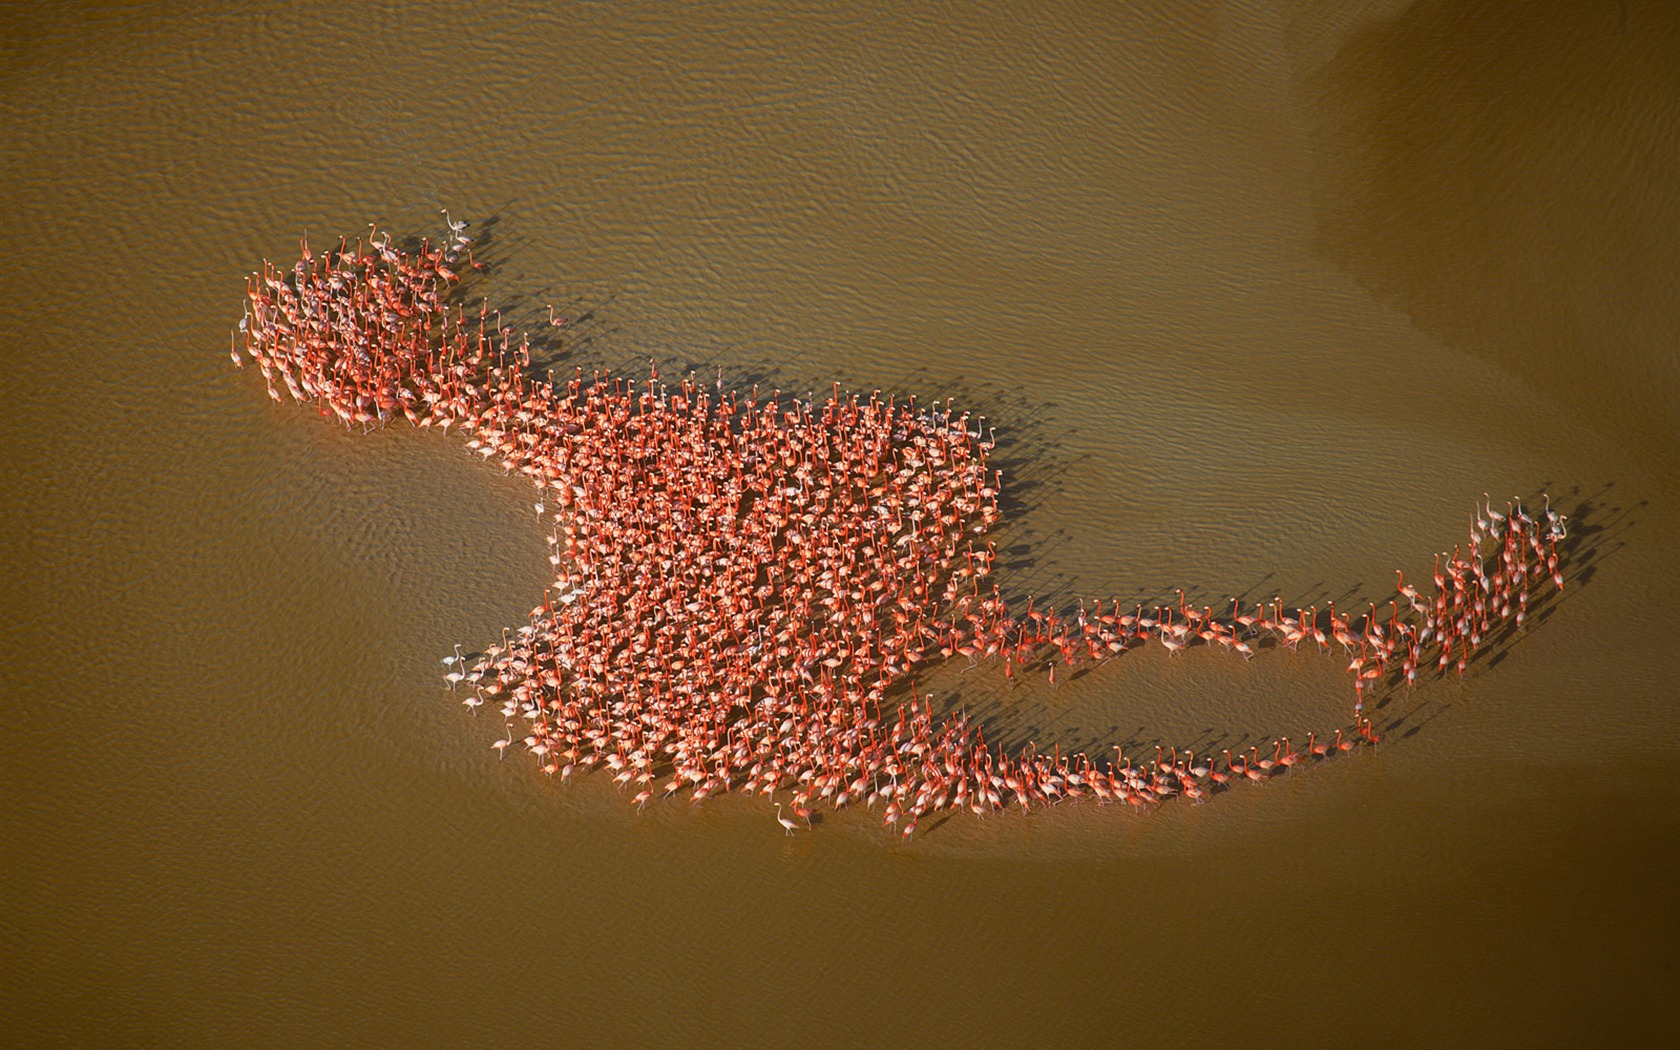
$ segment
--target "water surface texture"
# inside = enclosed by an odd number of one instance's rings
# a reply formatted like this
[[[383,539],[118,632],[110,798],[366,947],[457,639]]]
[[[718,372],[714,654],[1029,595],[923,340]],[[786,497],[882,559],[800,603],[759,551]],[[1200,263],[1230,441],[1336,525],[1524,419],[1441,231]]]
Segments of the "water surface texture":
[[[244,8],[13,6],[0,13],[0,202],[10,246],[0,263],[5,695],[0,1028],[18,1046],[581,1045],[1110,1045],[1150,1038],[1317,1045],[1601,1044],[1654,1033],[1676,993],[1680,653],[1665,612],[1680,571],[1680,296],[1680,9],[1669,3],[1252,3],[944,7],[716,4]],[[928,825],[906,845],[855,809],[789,839],[761,798],[630,808],[602,775],[562,788],[516,754],[498,762],[499,717],[471,717],[441,685],[439,658],[524,621],[550,574],[526,488],[439,435],[398,425],[363,436],[268,396],[225,352],[250,269],[376,222],[401,236],[442,230],[441,207],[476,221],[496,269],[480,286],[515,324],[537,328],[549,302],[581,319],[555,349],[562,367],[685,370],[802,391],[844,386],[954,399],[995,423],[1006,482],[1003,581],[1012,597],[1164,599],[1380,602],[1464,537],[1476,498],[1551,495],[1579,536],[1564,596],[1494,658],[1381,706],[1382,746],[1193,805],[1080,807]],[[1272,651],[1251,662],[1152,648],[1051,687],[950,666],[928,682],[1013,740],[1265,744],[1277,733],[1345,721],[1350,690],[1337,657]]]

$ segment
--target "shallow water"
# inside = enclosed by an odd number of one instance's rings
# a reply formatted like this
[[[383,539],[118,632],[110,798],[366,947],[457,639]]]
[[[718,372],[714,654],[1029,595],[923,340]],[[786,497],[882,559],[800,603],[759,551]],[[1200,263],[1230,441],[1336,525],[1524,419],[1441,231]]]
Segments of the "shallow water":
[[[899,1045],[1243,1038],[1264,1044],[1544,1043],[1648,1035],[1675,993],[1679,825],[1665,776],[1675,760],[1680,657],[1659,614],[1679,573],[1675,214],[1680,19],[1669,4],[1255,4],[1000,12],[584,6],[212,14],[8,8],[0,38],[0,194],[14,247],[0,263],[6,666],[3,1026],[18,1045],[570,1044]],[[854,811],[789,840],[757,799],[630,810],[601,778],[564,789],[488,748],[497,720],[467,716],[437,681],[437,658],[524,620],[548,568],[523,490],[440,437],[401,428],[360,436],[273,402],[224,355],[246,271],[310,235],[438,231],[442,206],[489,229],[492,299],[532,326],[551,302],[581,317],[562,366],[682,369],[804,390],[829,383],[953,398],[997,422],[1010,498],[1008,587],[1057,601],[1088,597],[1380,601],[1463,536],[1476,497],[1551,492],[1582,536],[1564,597],[1495,663],[1395,698],[1381,710],[1383,747],[1192,805],[1142,815],[1094,806],[939,824],[902,846]],[[1140,653],[1055,688],[947,667],[931,683],[1014,739],[1233,744],[1342,721],[1347,687],[1335,658],[1273,652],[1250,662]]]

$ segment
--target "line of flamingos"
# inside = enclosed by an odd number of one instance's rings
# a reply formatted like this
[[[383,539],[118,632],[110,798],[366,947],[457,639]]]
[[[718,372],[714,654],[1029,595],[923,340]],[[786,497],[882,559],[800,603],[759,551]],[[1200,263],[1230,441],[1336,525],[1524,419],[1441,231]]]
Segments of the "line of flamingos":
[[[507,724],[496,751],[522,747],[550,777],[603,767],[637,807],[685,792],[695,802],[730,791],[766,795],[787,833],[809,826],[814,811],[865,803],[908,838],[929,812],[1023,810],[1079,797],[1146,808],[1179,795],[1197,801],[1233,782],[1259,779],[1378,740],[1363,707],[1370,691],[1464,668],[1501,624],[1523,624],[1535,589],[1563,585],[1557,550],[1566,522],[1556,511],[1479,505],[1467,544],[1437,559],[1429,594],[1399,579],[1397,601],[1356,614],[1255,605],[1141,607],[1101,601],[1063,612],[1033,605],[1012,611],[993,579],[1001,472],[987,465],[993,436],[949,403],[831,393],[820,402],[678,382],[575,373],[562,381],[532,376],[529,346],[483,304],[469,312],[458,294],[459,270],[480,269],[463,223],[451,222],[449,237],[408,252],[375,235],[315,253],[305,240],[295,265],[252,273],[230,358],[255,361],[274,399],[299,401],[353,428],[395,421],[464,435],[466,448],[494,467],[529,478],[550,546],[555,580],[527,622],[478,654],[445,657],[446,680],[471,710],[494,704]],[[1341,648],[1354,684],[1354,722],[1330,735],[1215,756],[1159,747],[1151,758],[996,749],[963,713],[938,716],[914,682],[919,667],[954,658],[1055,678],[1153,642],[1174,652],[1201,645],[1249,658],[1264,638],[1289,647]]]

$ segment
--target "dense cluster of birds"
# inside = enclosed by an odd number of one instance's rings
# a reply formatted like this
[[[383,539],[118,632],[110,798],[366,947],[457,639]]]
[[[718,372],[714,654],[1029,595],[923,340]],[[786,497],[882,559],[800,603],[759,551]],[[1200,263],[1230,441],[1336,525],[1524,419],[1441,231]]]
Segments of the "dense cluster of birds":
[[[479,653],[445,657],[446,681],[472,710],[494,704],[507,723],[495,749],[524,748],[551,777],[604,766],[637,806],[685,792],[694,801],[731,791],[766,795],[790,835],[819,809],[867,803],[908,838],[926,813],[965,808],[978,815],[1084,797],[1145,807],[1179,795],[1196,801],[1232,782],[1260,779],[1379,739],[1363,708],[1370,690],[1465,666],[1502,623],[1524,624],[1533,587],[1563,584],[1556,547],[1567,526],[1560,513],[1479,505],[1467,544],[1437,559],[1428,596],[1399,579],[1397,600],[1352,616],[1335,608],[1285,611],[1279,603],[1196,608],[1185,599],[1154,609],[1101,601],[1063,612],[1032,603],[1013,613],[993,578],[1001,473],[987,464],[994,436],[950,403],[831,393],[821,402],[650,375],[634,382],[606,374],[534,377],[529,345],[483,303],[470,313],[457,293],[458,270],[479,269],[464,223],[450,222],[449,237],[405,252],[377,233],[317,254],[304,241],[296,264],[253,273],[230,357],[258,365],[276,402],[286,395],[352,427],[370,428],[401,417],[420,428],[457,429],[471,453],[534,484],[536,513],[548,528],[555,582],[525,623]],[[955,658],[1049,678],[1153,642],[1173,652],[1201,645],[1249,658],[1261,644],[1343,649],[1355,685],[1354,721],[1332,735],[1214,756],[1157,747],[1154,758],[995,749],[965,713],[938,714],[916,685],[917,668]]]

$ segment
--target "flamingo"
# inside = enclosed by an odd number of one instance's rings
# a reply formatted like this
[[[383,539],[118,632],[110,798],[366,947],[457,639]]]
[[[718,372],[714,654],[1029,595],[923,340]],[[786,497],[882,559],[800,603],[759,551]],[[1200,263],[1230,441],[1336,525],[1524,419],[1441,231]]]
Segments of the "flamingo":
[[[798,825],[796,821],[782,815],[782,804],[778,801],[775,805],[777,822],[783,826],[788,836],[793,836]]]
[[[469,451],[536,486],[536,515],[556,514],[548,539],[555,584],[524,625],[468,668],[461,646],[442,661],[450,689],[469,682],[468,711],[499,699],[509,735],[492,745],[504,760],[517,718],[529,725],[525,743],[547,775],[607,764],[618,787],[636,781],[635,807],[692,785],[694,802],[732,790],[795,791],[790,817],[774,810],[788,834],[820,804],[837,810],[856,798],[887,799],[887,821],[908,837],[923,814],[948,808],[1001,809],[1007,796],[1026,810],[1087,796],[1147,806],[1178,793],[1199,802],[1202,779],[1258,778],[1299,761],[1287,736],[1264,761],[1253,746],[1242,767],[1159,753],[1154,766],[1097,771],[1083,755],[997,753],[961,713],[941,720],[915,691],[913,668],[940,651],[981,668],[1001,657],[1004,681],[1037,664],[1058,684],[1062,665],[1103,661],[1154,635],[1172,656],[1201,640],[1252,657],[1254,637],[1329,644],[1312,607],[1285,618],[1280,597],[1246,615],[1234,597],[1229,626],[1176,590],[1177,604],[1120,617],[1120,603],[1062,614],[1046,604],[1011,613],[995,585],[981,586],[997,555],[983,535],[996,520],[1003,475],[986,464],[992,433],[947,400],[928,406],[884,396],[763,397],[688,378],[664,383],[652,365],[645,385],[609,375],[534,378],[527,342],[481,304],[476,328],[449,295],[466,225],[442,210],[450,236],[405,253],[372,226],[366,242],[317,255],[302,240],[298,265],[253,273],[229,356],[240,366],[238,332],[277,402],[279,385],[347,426],[379,427],[399,410],[420,426],[460,432]],[[1562,586],[1557,547],[1565,522],[1547,503],[1538,522],[1516,500],[1500,515],[1485,492],[1469,550],[1435,558],[1436,593],[1426,600],[1397,573],[1397,587],[1412,609],[1380,624],[1374,603],[1358,635],[1332,604],[1329,634],[1352,654],[1359,741],[1380,739],[1362,709],[1367,690],[1395,666],[1412,683],[1424,642],[1441,646],[1440,671],[1457,659],[1461,673],[1501,616],[1526,626],[1530,585],[1548,575]],[[912,699],[894,714],[880,709],[907,678]],[[1310,734],[1305,754],[1321,758],[1332,747]],[[654,785],[656,763],[672,768],[669,784]],[[1336,751],[1355,746],[1337,730]]]

